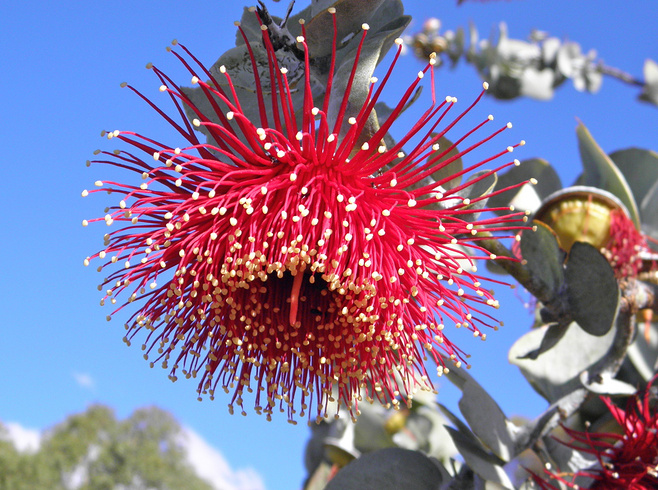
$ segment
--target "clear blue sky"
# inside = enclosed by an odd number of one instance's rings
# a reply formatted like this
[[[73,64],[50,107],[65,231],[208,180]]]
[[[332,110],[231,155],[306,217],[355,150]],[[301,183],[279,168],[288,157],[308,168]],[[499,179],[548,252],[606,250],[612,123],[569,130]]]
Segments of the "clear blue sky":
[[[102,215],[100,200],[80,198],[80,192],[108,174],[106,168],[85,168],[95,148],[114,149],[99,133],[103,129],[135,129],[163,140],[172,133],[151,110],[119,84],[125,80],[157,99],[159,81],[143,66],[150,60],[185,85],[190,78],[164,49],[175,37],[186,44],[200,59],[209,64],[234,43],[233,21],[241,17],[242,2],[117,0],[112,2],[0,2],[0,134],[4,212],[0,216],[0,256],[3,264],[0,285],[0,419],[43,430],[95,401],[113,406],[122,418],[139,406],[155,404],[170,411],[224,453],[232,467],[256,467],[269,489],[298,488],[304,475],[302,456],[308,430],[303,424],[293,427],[281,419],[271,423],[251,412],[247,417],[228,415],[224,398],[197,403],[194,382],[171,383],[162,369],[149,369],[138,347],[127,348],[121,341],[124,332],[120,322],[105,322],[106,310],[99,306],[98,273],[81,265],[84,258],[102,247],[102,227],[82,228],[81,220]],[[483,34],[500,21],[508,22],[511,37],[524,38],[534,27],[579,42],[585,50],[595,47],[606,62],[640,77],[644,58],[658,59],[655,0],[515,0],[486,3],[469,2],[457,8],[455,0],[430,1],[405,1],[406,11],[414,17],[413,33],[429,15],[439,17],[447,29],[465,25],[472,19]],[[553,162],[567,183],[572,181],[580,166],[574,129],[579,117],[606,151],[636,146],[658,150],[658,108],[634,101],[638,90],[606,78],[598,95],[579,94],[569,85],[558,90],[553,102],[484,100],[477,110],[480,117],[492,113],[501,121],[513,121],[511,141],[525,139],[529,143],[516,156],[521,159],[538,156]],[[514,293],[502,296],[500,316],[507,326],[483,343],[467,335],[450,337],[472,355],[472,373],[495,397],[508,415],[519,414],[534,417],[546,406],[507,361],[507,351],[514,339],[527,329],[532,318]],[[456,71],[439,71],[437,93],[471,99],[481,85],[472,68],[461,65]],[[422,64],[408,55],[396,72],[401,89]],[[440,400],[456,410],[456,391],[440,381]],[[92,384],[80,383],[80,375],[90,376]],[[274,4],[272,11],[281,12],[286,5]]]

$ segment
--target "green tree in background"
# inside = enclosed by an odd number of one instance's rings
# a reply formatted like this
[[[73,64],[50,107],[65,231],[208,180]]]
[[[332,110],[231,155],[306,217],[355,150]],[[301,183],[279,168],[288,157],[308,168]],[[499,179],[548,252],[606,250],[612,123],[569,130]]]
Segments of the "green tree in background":
[[[111,408],[100,405],[93,405],[84,413],[72,415],[46,433],[37,452],[19,452],[9,439],[7,429],[0,425],[0,489],[23,490],[42,488],[55,490],[76,488],[80,490],[127,489],[172,489],[209,490],[213,487],[198,476],[186,459],[186,450],[182,442],[182,428],[170,414],[156,407],[138,409],[125,420],[117,420]]]

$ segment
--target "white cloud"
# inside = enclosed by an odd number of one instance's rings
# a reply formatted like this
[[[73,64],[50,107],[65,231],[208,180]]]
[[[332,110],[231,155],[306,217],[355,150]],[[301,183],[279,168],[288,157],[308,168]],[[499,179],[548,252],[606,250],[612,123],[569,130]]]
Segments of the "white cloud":
[[[39,430],[26,428],[17,423],[11,422],[5,424],[7,431],[8,439],[12,442],[17,449],[22,452],[25,451],[36,452],[40,445],[41,437],[41,433]]]
[[[216,449],[211,446],[197,433],[190,428],[184,427],[182,435],[181,442],[187,450],[189,463],[193,466],[199,476],[206,480],[219,490],[264,490],[265,486],[259,474],[251,468],[233,470],[222,454]]]
[[[95,387],[95,381],[90,374],[86,373],[73,372],[72,374],[77,384],[82,388],[93,390]]]

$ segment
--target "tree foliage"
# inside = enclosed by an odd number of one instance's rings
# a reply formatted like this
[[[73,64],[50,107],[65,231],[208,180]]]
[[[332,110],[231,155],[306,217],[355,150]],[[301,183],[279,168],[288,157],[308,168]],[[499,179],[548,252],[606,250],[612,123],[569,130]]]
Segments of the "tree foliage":
[[[95,404],[83,413],[72,415],[45,433],[36,452],[19,452],[9,439],[6,427],[0,427],[0,489],[15,490],[46,488],[54,490],[65,489],[92,490],[111,489],[176,489],[209,490],[213,487],[198,476],[186,459],[186,450],[182,441],[182,429],[172,415],[156,407],[138,409],[126,419],[118,420],[110,407]]]

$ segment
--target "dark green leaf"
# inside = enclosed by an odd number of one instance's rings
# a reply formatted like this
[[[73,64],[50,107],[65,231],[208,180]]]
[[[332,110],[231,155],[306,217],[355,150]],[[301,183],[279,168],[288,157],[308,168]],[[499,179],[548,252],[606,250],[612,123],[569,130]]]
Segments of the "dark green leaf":
[[[658,181],[656,181],[646,194],[641,202],[640,210],[642,217],[642,231],[654,239],[658,241]],[[649,245],[655,249],[658,248],[655,242],[650,241]]]
[[[639,212],[632,191],[621,172],[610,158],[603,151],[593,138],[585,126],[581,123],[579,123],[576,130],[578,138],[580,153],[584,169],[584,178],[583,185],[601,188],[610,192],[619,198],[629,211],[630,217],[633,221],[638,229],[640,228]]]
[[[460,184],[462,179],[462,174],[458,175],[463,169],[463,163],[461,157],[459,157],[431,174],[435,182],[442,182],[441,185],[445,190],[449,190]],[[441,137],[438,142],[440,148],[427,159],[446,153],[437,160],[436,164],[454,157],[460,153],[457,147],[445,137]],[[446,152],[449,148],[450,150]]]
[[[599,336],[605,335],[613,327],[619,306],[620,292],[614,273],[607,259],[592,245],[582,242],[575,242],[570,251],[566,265],[565,274],[568,298],[567,299],[572,317],[584,331],[592,335]]]
[[[539,290],[543,290],[551,299],[556,296],[564,281],[563,264],[564,253],[559,247],[555,235],[549,227],[535,220],[532,225],[536,225],[535,231],[525,230],[522,234],[520,245],[521,254],[531,275],[531,280]]]
[[[442,483],[442,476],[439,467],[429,458],[420,452],[397,448],[386,448],[366,454],[355,460],[340,470],[333,479],[331,479],[326,487],[327,490],[362,490],[366,489],[393,490],[405,489],[414,490],[438,490]]]
[[[633,195],[638,203],[641,203],[651,188],[658,180],[658,153],[653,151],[639,148],[630,148],[622,150],[616,151],[609,155],[615,164],[622,173],[632,191]]]
[[[537,158],[522,160],[520,165],[511,167],[508,171],[499,173],[495,192],[535,178],[537,185],[528,184],[522,187],[514,188],[490,198],[489,203],[490,207],[508,207],[512,203],[516,210],[524,211],[528,210],[534,212],[542,200],[552,193],[562,188],[562,184],[558,175],[547,161]],[[498,214],[507,214],[513,211],[499,211]]]

